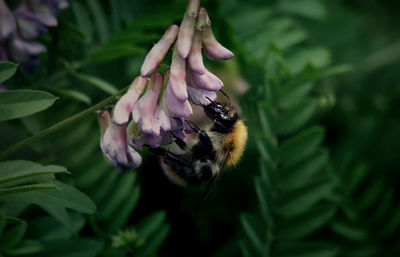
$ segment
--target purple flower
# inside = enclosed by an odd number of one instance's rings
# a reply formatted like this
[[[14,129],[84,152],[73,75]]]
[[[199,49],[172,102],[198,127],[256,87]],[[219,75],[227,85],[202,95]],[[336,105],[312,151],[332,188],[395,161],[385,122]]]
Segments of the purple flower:
[[[115,106],[113,112],[113,122],[119,125],[122,125],[127,123],[128,121],[134,105],[141,95],[144,90],[145,87],[147,82],[147,79],[143,77],[139,76],[132,82],[132,83],[130,87],[126,93],[122,96]]]
[[[101,129],[103,132],[101,137],[101,141],[100,145],[105,157],[108,162],[120,171],[124,171],[129,169],[133,169],[137,167],[141,164],[142,160],[141,156],[130,146],[128,145],[127,136],[126,125],[119,125],[112,123],[110,115],[108,111],[101,111],[98,113],[98,117]]]
[[[14,17],[12,13],[7,6],[4,0],[0,0],[0,42],[5,41],[9,36],[16,28],[16,25]]]
[[[201,32],[197,30],[194,36],[192,47],[189,55],[187,59],[188,60],[188,64],[191,71],[196,73],[200,75],[204,74],[206,69],[203,62],[202,50],[202,41]]]
[[[211,103],[211,101],[215,101],[217,97],[217,95],[215,91],[211,91],[202,89],[196,88],[193,86],[188,86],[188,91],[190,100],[194,103],[194,104],[203,106]]]
[[[177,117],[184,118],[191,116],[193,112],[189,102],[188,99],[181,101],[174,95],[171,88],[170,83],[168,83],[165,93],[166,105],[168,109],[169,112],[173,115]]]
[[[162,61],[173,43],[178,35],[179,27],[175,25],[171,25],[157,44],[156,43],[147,55],[144,62],[143,63],[141,69],[141,75],[143,76],[147,76],[151,75]]]
[[[36,14],[32,13],[31,11],[25,2],[22,2],[18,8],[15,13],[15,17],[17,22],[18,27],[18,31],[21,36],[26,39],[30,39],[38,37],[40,34],[47,33],[47,29],[45,25]]]
[[[47,51],[45,47],[41,44],[36,42],[22,39],[19,35],[15,34],[9,39],[9,51],[8,56],[14,61],[23,64],[24,68],[28,69],[39,63],[39,58],[38,60],[37,54]]]
[[[0,43],[0,61],[7,61],[8,59],[6,51],[5,44],[1,42]]]
[[[166,113],[162,110],[158,104],[159,97],[163,83],[164,79],[162,73],[153,73],[150,83],[145,94],[142,98],[137,101],[133,108],[132,113],[132,117],[134,122],[139,124],[140,129],[143,133],[155,136],[160,136],[161,129],[167,131],[170,129],[170,123],[169,118]]]
[[[57,18],[58,15],[60,10],[68,7],[68,2],[64,0],[27,0],[28,6],[29,6],[32,13],[43,25],[51,27],[53,26],[57,26],[58,25]]]
[[[180,27],[181,27],[179,31],[177,42],[177,49],[182,58],[186,59],[191,49],[194,33],[195,32],[196,20],[198,13],[199,8],[200,0],[189,0],[188,3],[187,9],[183,20]]]
[[[204,74],[200,75],[196,73],[192,73],[192,77],[193,81],[197,87],[206,90],[212,91],[216,91],[220,90],[223,86],[223,82],[215,75],[207,70],[206,69]]]
[[[232,58],[234,54],[223,46],[216,40],[212,30],[211,27],[211,22],[209,18],[205,8],[201,7],[203,8],[200,8],[199,15],[200,15],[199,20],[206,20],[202,37],[203,41],[202,41],[205,52],[208,58],[212,60],[224,60]]]
[[[38,64],[39,60],[37,54],[47,51],[45,47],[39,43],[30,40],[42,34],[47,32],[47,26],[57,26],[57,17],[61,9],[67,8],[69,3],[65,0],[21,0],[14,14],[8,8],[4,0],[0,0],[0,56],[1,60],[8,60],[20,63],[22,68],[28,69]]]
[[[188,98],[186,80],[186,69],[185,60],[176,52],[178,51],[174,51],[173,57],[170,70],[169,77],[169,81],[168,85],[176,98],[181,101],[185,101]]]
[[[0,84],[0,92],[4,92],[9,90],[2,84]]]

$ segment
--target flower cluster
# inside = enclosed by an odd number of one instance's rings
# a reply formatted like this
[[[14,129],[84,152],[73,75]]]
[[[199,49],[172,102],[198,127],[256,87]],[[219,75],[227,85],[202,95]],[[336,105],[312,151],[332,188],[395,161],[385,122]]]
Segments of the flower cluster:
[[[233,53],[224,47],[216,40],[211,27],[211,22],[205,8],[200,6],[200,0],[189,0],[186,12],[180,27],[176,25],[171,25],[159,41],[153,47],[147,55],[141,67],[141,74],[133,81],[126,94],[122,96],[113,109],[112,115],[107,111],[99,112],[98,117],[102,130],[101,147],[108,162],[120,170],[131,169],[140,165],[141,161],[140,155],[133,148],[141,149],[143,145],[154,147],[171,144],[174,137],[184,139],[184,133],[189,133],[190,129],[185,120],[194,113],[191,104],[204,106],[209,104],[217,98],[216,92],[223,87],[222,81],[205,67],[203,61],[202,48],[208,58],[212,60],[225,60],[233,57]],[[173,52],[170,68],[165,75],[155,71],[171,48]],[[129,122],[131,115],[133,119]]]
[[[12,12],[8,7],[5,0],[0,0],[0,61],[10,60],[21,64],[23,68],[28,69],[40,63],[37,54],[46,51],[46,48],[41,44],[32,40],[41,34],[47,32],[47,27],[57,26],[57,17],[60,11],[68,7],[68,2],[65,0],[21,0],[16,9]]]

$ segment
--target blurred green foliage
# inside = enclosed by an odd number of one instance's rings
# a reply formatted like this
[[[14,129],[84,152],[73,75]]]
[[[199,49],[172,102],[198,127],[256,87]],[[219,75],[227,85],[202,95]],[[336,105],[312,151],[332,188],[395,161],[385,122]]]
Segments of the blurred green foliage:
[[[249,83],[249,90],[238,98],[250,135],[244,157],[238,166],[224,173],[199,213],[193,209],[204,188],[180,188],[169,183],[158,166],[156,157],[144,152],[144,164],[135,171],[121,174],[106,164],[99,147],[100,134],[94,114],[71,124],[0,161],[0,256],[305,256],[355,256],[400,256],[400,219],[398,157],[400,150],[400,122],[399,115],[400,91],[400,38],[398,14],[399,3],[392,1],[357,1],[290,0],[270,1],[202,1],[209,11],[217,38],[235,53],[234,63],[239,67],[236,75],[229,66],[218,63],[212,66],[227,78],[243,78]],[[40,56],[41,64],[31,73],[21,73],[13,63],[0,63],[0,80],[10,91],[0,93],[0,149],[4,149],[108,97],[129,84],[138,73],[146,53],[171,23],[180,23],[187,1],[70,0],[70,8],[61,13],[59,25],[40,38],[49,50]],[[235,88],[226,85],[227,94],[234,94]]]

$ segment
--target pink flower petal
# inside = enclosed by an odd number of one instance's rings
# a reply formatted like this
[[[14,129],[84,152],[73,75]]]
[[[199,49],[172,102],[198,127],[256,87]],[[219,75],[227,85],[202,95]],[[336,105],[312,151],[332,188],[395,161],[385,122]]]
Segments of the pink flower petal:
[[[205,26],[202,39],[203,39],[203,46],[206,54],[209,59],[214,60],[224,60],[232,58],[234,55],[233,53],[219,43],[216,39],[210,25],[211,23],[212,22],[208,22]],[[209,18],[205,9],[201,8],[200,14],[201,14],[205,13],[206,17],[206,21],[209,21]]]
[[[142,65],[141,70],[141,75],[144,76],[148,76],[153,73],[164,58],[166,54],[175,40],[177,36],[179,31],[179,27],[176,25],[171,25],[157,44],[156,43],[147,55]]]
[[[188,100],[182,101],[181,101],[175,97],[175,96],[172,92],[170,85],[168,83],[165,94],[166,101],[166,105],[168,109],[169,112],[178,117],[186,118],[190,116],[193,112],[189,102]]]
[[[111,116],[108,110],[101,110],[97,111],[99,125],[100,127],[101,135],[102,137],[105,131],[109,126],[111,122]]]
[[[113,122],[120,125],[128,123],[129,117],[134,105],[138,99],[141,95],[146,85],[147,81],[147,79],[143,77],[139,76],[132,82],[132,83],[130,87],[126,93],[121,97],[115,106],[113,112]]]
[[[107,161],[112,165],[121,171],[128,169],[136,168],[141,162],[141,157],[138,157],[138,154],[133,152],[135,151],[127,145],[126,126],[122,124],[122,126],[111,123],[105,131],[100,144],[102,150],[105,156]]]
[[[192,73],[192,77],[193,81],[198,88],[211,91],[216,91],[220,90],[223,86],[223,82],[215,75],[207,70],[206,71],[203,75],[195,74],[197,73]]]
[[[187,93],[186,76],[185,60],[177,53],[175,51],[170,70],[169,83],[172,91],[176,98],[177,98],[181,101],[185,101],[188,97]]]
[[[193,104],[204,106],[207,105],[211,103],[211,101],[215,101],[217,97],[217,96],[216,92],[212,91],[204,90],[205,89],[200,89],[190,86],[188,86],[188,90],[189,96]]]
[[[186,59],[190,51],[192,43],[195,30],[196,22],[196,18],[198,14],[199,4],[200,4],[200,0],[189,0],[188,3],[187,9],[180,28],[177,41],[177,49],[182,58]]]
[[[197,31],[196,32],[193,41],[192,47],[189,55],[187,59],[188,61],[189,67],[191,71],[201,75],[205,73],[205,69],[206,69],[203,62],[203,58],[201,50],[202,48],[202,43],[201,32]]]
[[[139,124],[141,130],[145,133],[149,133],[159,135],[160,133],[160,125],[155,121],[158,102],[159,97],[161,89],[163,82],[163,75],[160,73],[154,73],[151,79],[150,84],[145,94],[134,106],[132,112],[132,117],[135,122]]]

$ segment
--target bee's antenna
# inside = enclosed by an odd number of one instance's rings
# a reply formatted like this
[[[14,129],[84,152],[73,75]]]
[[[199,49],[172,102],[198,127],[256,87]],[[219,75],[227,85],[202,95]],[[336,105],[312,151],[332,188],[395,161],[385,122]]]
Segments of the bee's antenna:
[[[207,96],[204,97],[207,98],[211,103],[215,102],[212,100]]]
[[[231,102],[229,97],[222,89],[220,91],[228,100],[230,106]]]

